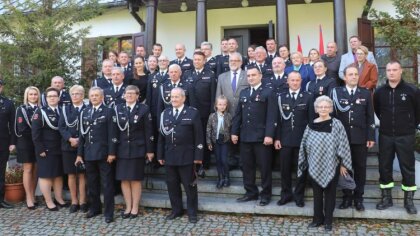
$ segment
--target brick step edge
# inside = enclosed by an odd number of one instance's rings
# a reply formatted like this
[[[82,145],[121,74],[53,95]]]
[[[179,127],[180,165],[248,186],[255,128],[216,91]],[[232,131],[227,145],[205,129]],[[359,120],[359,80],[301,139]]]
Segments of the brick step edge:
[[[301,208],[297,207],[294,203],[289,203],[283,206],[277,206],[275,201],[271,201],[269,205],[262,207],[258,205],[258,201],[252,201],[238,204],[234,198],[199,197],[198,207],[200,211],[230,213],[256,214],[263,215],[296,216],[313,216],[313,206],[312,202],[305,202],[305,207]],[[378,219],[397,220],[420,221],[420,214],[412,215],[407,214],[406,211],[401,204],[394,204],[394,206],[386,210],[379,211],[375,207],[375,203],[365,203],[366,210],[363,212],[359,212],[351,208],[345,210],[335,209],[334,213],[334,217],[345,218],[363,218]],[[169,198],[167,194],[147,193],[143,193],[142,197],[141,206],[145,207],[162,208],[171,208]],[[187,205],[184,197],[184,207]]]

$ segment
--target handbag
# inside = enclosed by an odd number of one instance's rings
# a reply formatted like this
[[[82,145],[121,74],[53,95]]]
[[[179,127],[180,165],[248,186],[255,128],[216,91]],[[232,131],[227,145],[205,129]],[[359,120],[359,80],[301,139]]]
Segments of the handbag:
[[[346,175],[344,176],[340,174],[339,177],[338,181],[338,185],[337,188],[342,189],[354,190],[356,188],[356,184],[352,176],[350,175]]]

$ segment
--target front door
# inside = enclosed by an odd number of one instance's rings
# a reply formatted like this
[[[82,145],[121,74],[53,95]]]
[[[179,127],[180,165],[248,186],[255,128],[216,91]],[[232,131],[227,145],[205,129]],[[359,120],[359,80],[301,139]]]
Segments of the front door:
[[[268,26],[252,27],[248,28],[226,29],[224,31],[224,38],[234,38],[237,40],[238,44],[238,52],[242,54],[243,56],[247,56],[247,48],[251,45],[253,44],[259,46],[264,46],[265,48],[265,42],[266,40],[269,36],[269,26],[267,25]]]

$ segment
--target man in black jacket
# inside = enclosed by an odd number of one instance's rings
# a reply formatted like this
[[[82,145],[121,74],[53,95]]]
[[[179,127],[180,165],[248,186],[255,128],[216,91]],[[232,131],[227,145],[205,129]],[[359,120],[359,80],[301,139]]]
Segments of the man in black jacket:
[[[197,223],[198,200],[196,180],[194,164],[202,164],[204,143],[199,111],[195,108],[184,105],[186,97],[185,91],[180,87],[176,87],[171,90],[170,96],[171,106],[167,108],[162,112],[160,122],[160,132],[158,144],[157,158],[160,164],[166,166],[167,183],[168,191],[172,208],[172,213],[166,217],[167,221],[183,216],[181,182],[187,195],[187,210],[190,223]]]
[[[15,120],[15,107],[12,101],[2,95],[0,95],[0,204],[0,208],[12,208],[13,206],[8,203],[4,201],[4,196],[5,174],[6,168],[9,157],[10,151],[13,151],[15,148],[16,136],[12,133],[14,129],[13,127]],[[0,94],[3,92],[4,85],[3,81],[0,77]]]
[[[244,196],[236,200],[242,202],[257,200],[259,195],[261,195],[260,206],[268,205],[271,199],[272,191],[272,175],[271,171],[273,138],[275,133],[277,119],[276,106],[274,95],[270,88],[261,85],[262,75],[260,70],[256,67],[250,67],[247,71],[247,76],[250,87],[246,88],[241,91],[239,101],[233,121],[231,135],[232,143],[237,144],[240,140],[240,154],[243,166],[243,181],[246,192]],[[261,179],[262,191],[260,193],[255,183],[256,173],[256,167],[255,163],[258,163],[261,173]]]
[[[114,173],[112,169],[112,164],[116,157],[117,131],[116,119],[114,110],[105,106],[103,103],[104,96],[102,88],[94,87],[89,90],[89,99],[92,105],[88,108],[84,109],[81,114],[79,142],[76,163],[85,162],[87,181],[89,188],[88,195],[90,204],[88,213],[86,214],[86,218],[91,218],[102,213],[100,195],[101,183],[104,191],[105,219],[106,224],[113,222],[114,206]]]
[[[420,123],[420,90],[413,85],[406,82],[402,79],[402,71],[401,64],[396,61],[392,61],[387,64],[386,69],[387,80],[386,84],[378,88],[374,94],[374,106],[376,114],[380,121],[379,138],[379,160],[380,186],[382,193],[382,198],[376,207],[379,210],[387,209],[393,205],[391,191],[394,186],[392,173],[393,167],[393,162],[396,153],[403,178],[401,187],[404,192],[404,206],[409,214],[416,214],[417,210],[413,203],[414,192],[417,190],[415,182],[415,159],[414,155],[415,133],[416,128]]]
[[[346,209],[354,204],[356,210],[361,211],[365,210],[363,203],[364,188],[366,180],[366,165],[368,149],[373,147],[375,139],[375,128],[372,95],[369,90],[357,86],[359,79],[358,68],[349,65],[344,71],[344,80],[346,85],[342,87],[337,87],[332,90],[332,97],[334,104],[334,111],[336,118],[341,121],[346,131],[351,150],[352,164],[354,171],[353,175],[356,185],[355,191],[347,190],[343,190],[343,201],[338,208],[342,209]]]

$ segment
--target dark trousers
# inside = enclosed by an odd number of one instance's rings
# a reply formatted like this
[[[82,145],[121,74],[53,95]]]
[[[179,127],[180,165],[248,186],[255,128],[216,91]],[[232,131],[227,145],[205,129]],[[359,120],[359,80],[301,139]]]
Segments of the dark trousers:
[[[90,211],[96,213],[101,212],[101,201],[100,199],[101,183],[103,188],[104,194],[104,199],[105,211],[104,213],[105,217],[113,217],[114,211],[114,176],[111,164],[107,163],[106,160],[99,160],[97,161],[85,161],[87,181],[87,185],[89,189],[88,194],[90,205]]]
[[[303,201],[307,174],[307,171],[304,171],[301,176],[296,179],[296,183],[294,193],[293,195],[292,190],[292,173],[297,173],[297,169],[299,152],[299,147],[282,147],[280,150],[280,159],[281,181],[281,198],[290,198],[294,195],[295,201]]]
[[[206,147],[204,147],[203,154],[203,164],[205,167],[209,167],[211,162],[211,155],[210,157],[211,151]],[[208,120],[208,116],[207,118],[202,118],[201,121],[203,133],[203,144],[207,143],[206,142],[206,129]]]
[[[415,135],[399,136],[388,136],[380,134],[379,137],[379,162],[380,184],[383,185],[387,185],[393,182],[393,162],[396,152],[399,163],[402,175],[402,185],[406,187],[411,187],[415,186],[415,160],[414,151]]]
[[[172,208],[172,212],[175,214],[182,214],[183,210],[182,197],[181,182],[183,186],[186,193],[187,199],[187,208],[188,216],[193,217],[197,217],[198,205],[198,201],[197,186],[192,186],[194,179],[194,174],[193,165],[177,166],[170,166],[166,165],[166,179],[169,196]]]
[[[327,224],[332,224],[333,212],[335,207],[336,199],[336,189],[338,181],[339,173],[339,167],[335,169],[336,173],[334,177],[331,181],[326,188],[322,188],[316,181],[312,179],[312,183],[314,199],[314,213],[313,222]]]
[[[214,148],[216,159],[217,171],[219,176],[223,176],[224,177],[228,176],[229,172],[228,159],[227,161],[228,156],[229,142],[223,143],[216,142],[215,146],[214,144]]]
[[[242,142],[240,145],[240,151],[241,159],[243,167],[243,177],[244,187],[246,191],[246,195],[252,197],[258,196],[259,194],[258,188],[255,183],[256,181],[256,166],[258,163],[260,170],[261,174],[261,178],[262,190],[260,194],[262,198],[266,199],[270,199],[272,195],[272,174],[271,170],[272,156],[272,146],[267,146],[262,143],[257,142],[253,143],[249,143]]]
[[[353,172],[354,170],[353,177],[356,184],[356,188],[352,191],[353,190],[344,189],[343,192],[345,201],[346,200],[357,202],[363,202],[363,197],[366,180],[366,164],[368,149],[365,144],[351,144],[350,146],[351,152],[352,162]]]
[[[237,144],[229,143],[230,148],[229,146],[228,162],[229,168],[232,169],[242,168],[242,164],[241,162],[239,149],[240,149],[239,144]]]
[[[7,164],[9,157],[9,151],[0,151],[0,202],[4,200],[4,196],[5,194],[4,190],[5,180],[5,173]]]

